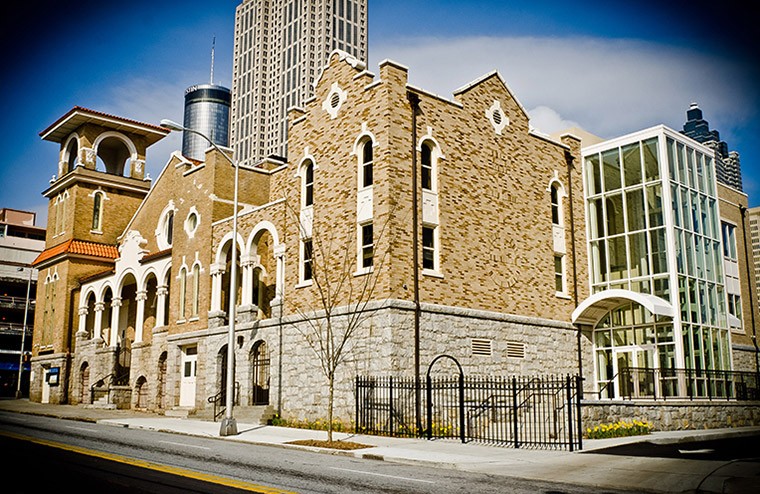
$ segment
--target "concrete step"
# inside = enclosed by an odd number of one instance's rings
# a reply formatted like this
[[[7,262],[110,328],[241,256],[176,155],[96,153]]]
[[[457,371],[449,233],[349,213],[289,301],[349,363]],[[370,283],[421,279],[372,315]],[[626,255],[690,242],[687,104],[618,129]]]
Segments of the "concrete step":
[[[274,408],[270,405],[263,405],[259,406],[235,406],[233,409],[233,417],[239,422],[260,425],[265,425],[274,415]],[[192,414],[193,417],[205,420],[213,420],[213,407],[208,407],[210,408],[195,410]],[[216,420],[221,420],[223,416]]]

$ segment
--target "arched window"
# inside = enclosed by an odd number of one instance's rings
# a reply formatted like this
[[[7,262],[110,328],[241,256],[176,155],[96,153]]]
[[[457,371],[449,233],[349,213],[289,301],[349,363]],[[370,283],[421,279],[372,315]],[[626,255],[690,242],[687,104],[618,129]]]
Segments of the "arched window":
[[[93,198],[92,230],[97,231],[102,231],[103,200],[104,196],[103,192],[95,192]]]
[[[198,263],[193,266],[193,271],[192,275],[193,277],[192,294],[191,317],[197,317],[199,312],[199,299],[200,277],[200,267]]]
[[[303,207],[308,207],[313,205],[314,172],[314,166],[313,162],[309,161],[305,164],[303,177],[303,181],[302,196]]]
[[[361,158],[360,177],[360,184],[361,188],[371,186],[373,183],[373,143],[369,138],[363,142],[363,146]]]
[[[551,197],[551,205],[552,223],[556,225],[561,225],[561,212],[560,199],[559,186],[556,182],[551,185],[550,191]]]
[[[169,211],[166,218],[164,226],[164,231],[166,242],[170,247],[173,242],[173,225],[174,211]]]
[[[433,175],[434,171],[433,170],[432,151],[431,147],[427,142],[421,145],[421,185],[423,190],[433,190],[433,182],[434,184]]]
[[[187,270],[185,267],[181,267],[179,275],[180,288],[179,299],[179,319],[183,321],[185,317],[186,301],[186,286]]]

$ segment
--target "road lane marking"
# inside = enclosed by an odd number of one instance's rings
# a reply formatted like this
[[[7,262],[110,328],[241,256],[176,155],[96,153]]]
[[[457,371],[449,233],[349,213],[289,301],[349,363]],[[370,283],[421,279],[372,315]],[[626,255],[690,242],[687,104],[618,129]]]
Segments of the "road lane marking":
[[[400,480],[412,481],[416,482],[432,484],[436,483],[435,481],[431,481],[390,475],[371,472],[358,470],[341,468],[337,467],[331,467],[331,469],[348,472],[358,473],[368,475],[390,478]]]
[[[211,448],[207,447],[188,444],[178,442],[164,441],[159,441],[159,443],[168,444],[176,446],[192,448],[195,448],[205,450],[211,450]]]
[[[207,482],[240,489],[261,494],[297,494],[293,492],[257,484],[194,471],[184,468],[158,464],[149,461],[125,457],[110,453],[102,452],[85,448],[14,433],[4,431],[0,431],[0,436],[21,440],[80,454],[92,457],[104,459],[120,463]]]
[[[65,428],[73,430],[76,430],[90,432],[96,432],[96,429],[92,428],[79,427],[71,426],[66,426]]]

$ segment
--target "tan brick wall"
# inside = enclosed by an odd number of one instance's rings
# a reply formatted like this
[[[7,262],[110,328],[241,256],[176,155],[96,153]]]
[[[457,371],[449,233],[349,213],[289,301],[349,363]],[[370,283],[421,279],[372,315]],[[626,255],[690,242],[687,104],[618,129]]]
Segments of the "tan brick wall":
[[[743,317],[744,335],[731,331],[732,344],[745,345],[754,348],[754,341],[752,336],[756,334],[758,322],[760,324],[760,314],[757,303],[758,297],[754,283],[754,260],[749,232],[749,216],[748,212],[742,217],[742,207],[746,211],[748,200],[747,195],[719,183],[718,188],[719,204],[721,220],[725,220],[730,223],[736,225],[736,242],[739,271]],[[734,364],[735,370],[741,370],[756,371],[756,366],[752,358],[751,368],[738,368],[736,360]]]

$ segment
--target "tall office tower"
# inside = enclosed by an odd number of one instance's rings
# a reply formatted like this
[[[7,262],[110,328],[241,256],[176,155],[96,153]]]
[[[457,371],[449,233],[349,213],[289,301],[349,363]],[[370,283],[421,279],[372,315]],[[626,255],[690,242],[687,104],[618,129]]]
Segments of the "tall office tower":
[[[760,207],[749,208],[749,229],[751,241],[751,246],[754,262],[754,266],[755,285],[752,287],[755,288],[755,297],[760,300],[760,297],[756,296],[760,293]],[[758,305],[760,308],[760,301],[759,301]]]
[[[710,130],[708,122],[703,119],[702,111],[696,103],[692,103],[687,111],[687,120],[684,124],[682,133],[695,140],[706,145],[715,151],[716,176],[718,181],[741,192],[743,189],[739,153],[735,151],[729,152],[726,142],[720,140],[720,136],[718,130]]]
[[[229,147],[230,110],[232,97],[230,89],[214,84],[214,63],[215,37],[211,52],[211,68],[210,83],[191,86],[185,92],[184,121],[184,127],[201,133],[211,139],[215,145]],[[210,145],[204,137],[192,132],[184,131],[182,142],[182,154],[187,157],[199,160],[205,160],[205,151]]]
[[[236,10],[233,77],[232,128],[231,137],[235,155],[241,165],[251,166],[270,155],[287,156],[287,108],[302,105],[313,93],[312,83],[326,63],[329,55],[334,50],[341,50],[362,61],[367,61],[367,0],[243,0]]]
[[[185,92],[184,121],[184,127],[197,131],[209,137],[215,144],[225,147],[229,146],[229,121],[231,101],[231,93],[230,89],[212,83],[191,86]],[[182,138],[182,154],[187,157],[203,161],[205,157],[205,151],[210,145],[205,139],[197,134],[185,131]]]

